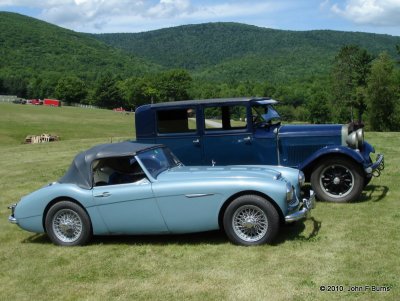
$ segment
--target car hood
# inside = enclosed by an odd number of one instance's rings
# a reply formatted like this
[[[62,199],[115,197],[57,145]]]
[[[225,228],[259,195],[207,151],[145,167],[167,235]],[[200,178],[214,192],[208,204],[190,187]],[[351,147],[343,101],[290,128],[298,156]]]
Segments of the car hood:
[[[293,135],[300,136],[304,135],[305,136],[341,136],[342,130],[345,125],[337,124],[325,124],[321,125],[284,125],[280,127],[279,132],[279,136],[288,136]]]
[[[274,180],[281,178],[282,174],[280,172],[267,167],[257,166],[218,166],[212,167],[208,166],[182,166],[173,168],[162,173],[157,178],[158,181],[180,181],[205,180],[227,178],[243,179],[256,178]]]

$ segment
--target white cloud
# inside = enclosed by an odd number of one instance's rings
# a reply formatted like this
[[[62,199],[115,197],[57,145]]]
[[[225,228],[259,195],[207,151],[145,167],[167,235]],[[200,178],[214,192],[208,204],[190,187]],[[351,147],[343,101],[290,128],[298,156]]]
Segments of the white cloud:
[[[172,26],[187,23],[192,23],[206,21],[219,21],[224,18],[230,18],[265,14],[271,12],[279,5],[273,4],[273,0],[228,0],[208,1],[186,0],[43,0],[39,1],[19,0],[0,0],[0,8],[9,6],[33,8],[40,11],[39,18],[52,23],[78,31],[93,32],[110,32],[114,29],[120,31],[138,31],[147,28]]]
[[[193,9],[189,0],[160,0],[160,2],[153,6],[148,9],[148,10],[143,14],[150,17],[161,18],[167,18],[179,16],[189,13]]]
[[[400,0],[346,0],[346,2],[343,6],[336,3],[331,6],[331,10],[335,13],[357,24],[375,25],[382,26],[395,26],[400,25]]]

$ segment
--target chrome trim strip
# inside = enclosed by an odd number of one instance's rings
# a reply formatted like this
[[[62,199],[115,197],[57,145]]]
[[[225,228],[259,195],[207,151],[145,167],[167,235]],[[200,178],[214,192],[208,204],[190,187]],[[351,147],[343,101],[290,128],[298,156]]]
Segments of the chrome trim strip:
[[[211,193],[207,194],[203,193],[205,194],[198,193],[200,194],[190,194],[184,195],[188,198],[195,198],[209,196],[215,195]]]
[[[276,149],[278,165],[281,165],[281,161],[279,149],[280,140],[279,138],[279,134],[280,126],[279,128],[275,128],[274,130],[276,142]]]
[[[347,145],[346,140],[348,136],[348,124],[346,124],[342,126],[341,133],[341,145],[344,146],[348,146],[348,143]]]

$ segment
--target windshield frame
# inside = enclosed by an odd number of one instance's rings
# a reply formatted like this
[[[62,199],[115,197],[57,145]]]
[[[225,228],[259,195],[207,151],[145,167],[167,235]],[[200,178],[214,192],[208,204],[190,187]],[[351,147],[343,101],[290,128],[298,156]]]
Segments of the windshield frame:
[[[141,166],[148,176],[155,180],[157,179],[158,175],[165,171],[179,166],[183,166],[182,162],[174,155],[170,149],[164,146],[165,147],[160,147],[151,149],[138,153],[135,157]]]
[[[251,107],[251,113],[253,118],[252,123],[253,121],[253,127],[263,127],[267,125],[279,124],[281,121],[281,117],[272,104],[262,105],[264,104],[253,104]],[[260,112],[261,111],[266,111],[266,113]],[[256,113],[256,115],[253,114]]]

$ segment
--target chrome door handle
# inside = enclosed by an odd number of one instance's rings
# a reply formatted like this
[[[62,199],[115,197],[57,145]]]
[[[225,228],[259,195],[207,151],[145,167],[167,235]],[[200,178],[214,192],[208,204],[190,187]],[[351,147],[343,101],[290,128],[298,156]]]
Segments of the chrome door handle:
[[[200,144],[200,140],[199,139],[195,139],[194,141],[193,139],[193,144],[195,145],[199,145]]]
[[[243,137],[243,141],[247,144],[250,144],[252,140],[253,139],[249,136],[244,138]]]
[[[102,194],[95,195],[95,197],[107,197],[111,196],[111,193],[107,192],[103,192]]]

